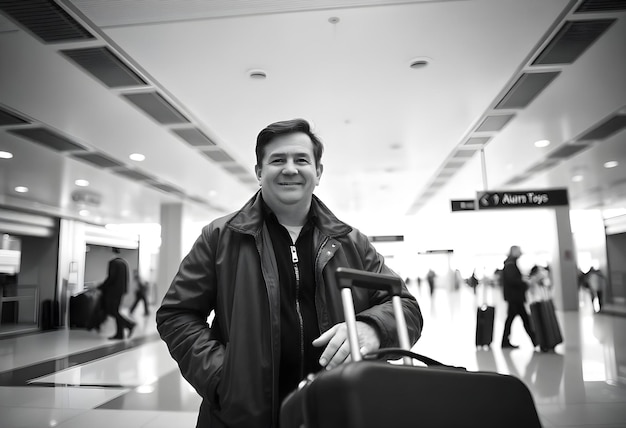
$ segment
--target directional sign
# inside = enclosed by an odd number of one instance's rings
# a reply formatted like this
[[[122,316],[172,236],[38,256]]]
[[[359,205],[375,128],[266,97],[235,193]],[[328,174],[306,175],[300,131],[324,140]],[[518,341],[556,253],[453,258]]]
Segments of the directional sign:
[[[477,205],[479,210],[488,209],[517,208],[539,208],[568,205],[568,200],[567,189],[542,189],[540,190],[495,191],[477,192]]]
[[[465,200],[451,200],[451,211],[471,211],[476,210],[476,200],[472,199],[467,199]]]

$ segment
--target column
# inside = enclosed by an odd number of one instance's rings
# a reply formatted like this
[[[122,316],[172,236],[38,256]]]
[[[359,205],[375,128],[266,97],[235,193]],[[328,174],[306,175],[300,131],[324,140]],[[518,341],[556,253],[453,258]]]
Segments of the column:
[[[158,273],[157,277],[156,290],[157,305],[159,305],[172,280],[178,269],[183,256],[182,252],[183,246],[183,234],[184,208],[182,203],[161,204],[160,218],[161,228],[161,245],[159,253]]]
[[[555,245],[553,249],[551,268],[552,279],[554,283],[553,294],[554,304],[558,310],[567,311],[577,311],[579,306],[578,297],[576,256],[571,228],[569,206],[558,206],[554,208],[556,236]]]

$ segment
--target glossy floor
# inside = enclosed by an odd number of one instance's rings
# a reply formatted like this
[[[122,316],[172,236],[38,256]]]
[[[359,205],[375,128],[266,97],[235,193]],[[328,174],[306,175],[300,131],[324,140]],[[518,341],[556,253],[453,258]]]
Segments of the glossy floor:
[[[99,333],[82,330],[58,330],[0,340],[0,428],[28,427],[93,428],[114,426],[120,428],[194,427],[200,399],[192,388],[184,381],[156,333],[153,317],[138,318],[138,327],[132,339],[109,341],[113,326],[109,321]],[[498,293],[492,293],[491,299],[496,308],[496,321],[493,346],[488,349],[475,349],[474,340],[476,298],[467,287],[451,293],[439,288],[432,297],[424,289],[413,289],[419,299],[425,319],[424,335],[412,350],[450,364],[463,366],[471,370],[488,370],[519,376],[531,390],[544,427],[596,427],[609,428],[626,427],[626,317],[594,314],[587,296],[581,296],[581,306],[578,312],[557,313],[565,341],[553,353],[536,353],[518,318],[513,325],[512,342],[521,346],[517,350],[501,350],[499,345],[506,310]],[[478,422],[467,426],[481,426]]]

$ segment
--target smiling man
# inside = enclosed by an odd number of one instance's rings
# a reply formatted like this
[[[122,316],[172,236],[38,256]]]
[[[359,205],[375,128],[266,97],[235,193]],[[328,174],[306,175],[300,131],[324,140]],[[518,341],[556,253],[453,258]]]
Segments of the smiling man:
[[[218,219],[207,225],[182,263],[157,313],[157,328],[184,376],[203,398],[197,423],[198,427],[261,427],[278,428],[280,403],[309,373],[332,368],[349,360],[349,347],[339,291],[336,286],[334,273],[338,267],[349,267],[378,273],[393,274],[364,234],[338,219],[313,193],[321,178],[323,145],[303,119],[271,123],[257,137],[255,170],[261,189],[238,211]],[[364,352],[383,347],[399,346],[390,297],[382,293],[359,289],[354,292],[359,343]],[[423,322],[418,302],[403,286],[402,303],[412,344],[420,337]],[[205,320],[213,310],[216,315],[210,327]]]

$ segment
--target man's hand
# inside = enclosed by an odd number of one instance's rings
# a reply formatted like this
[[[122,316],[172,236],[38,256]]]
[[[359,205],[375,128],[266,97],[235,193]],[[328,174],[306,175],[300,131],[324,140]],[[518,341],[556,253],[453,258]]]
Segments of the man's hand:
[[[351,360],[350,353],[349,343],[346,324],[344,322],[335,325],[312,342],[313,346],[320,347],[326,346],[319,361],[320,365],[329,369]],[[380,341],[374,328],[363,322],[357,320],[357,333],[361,354],[380,348]]]

